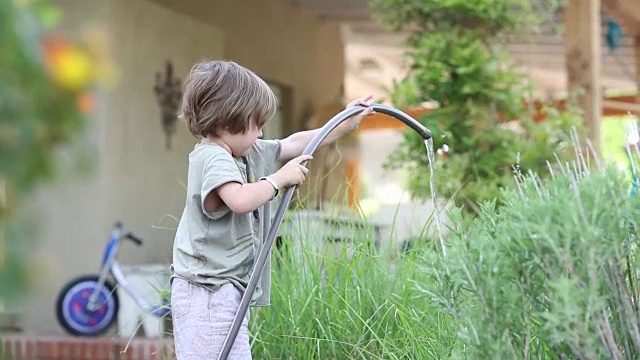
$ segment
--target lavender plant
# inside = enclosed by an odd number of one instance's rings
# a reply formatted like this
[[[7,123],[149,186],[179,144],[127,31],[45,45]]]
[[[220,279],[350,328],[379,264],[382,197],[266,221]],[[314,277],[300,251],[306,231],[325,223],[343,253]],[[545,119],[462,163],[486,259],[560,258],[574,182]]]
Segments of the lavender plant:
[[[439,310],[457,321],[461,351],[452,357],[479,358],[519,358],[636,359],[640,354],[640,338],[638,310],[637,271],[638,218],[640,214],[638,200],[629,196],[629,185],[626,176],[615,169],[591,170],[579,156],[575,164],[561,164],[563,171],[555,174],[553,179],[543,182],[534,175],[519,177],[518,188],[503,192],[504,205],[497,209],[494,202],[484,203],[477,219],[472,221],[458,210],[453,216],[450,250],[446,258],[430,252],[423,252],[421,271],[429,274],[429,280],[417,285],[426,298],[438,305]]]

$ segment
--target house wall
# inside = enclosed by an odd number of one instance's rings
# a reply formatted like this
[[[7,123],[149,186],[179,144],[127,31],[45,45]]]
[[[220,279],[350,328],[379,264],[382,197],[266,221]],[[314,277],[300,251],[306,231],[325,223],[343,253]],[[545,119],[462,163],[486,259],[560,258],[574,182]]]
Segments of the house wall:
[[[213,23],[225,30],[224,56],[252,69],[262,77],[294,88],[293,117],[293,124],[285,124],[285,135],[304,126],[304,121],[301,117],[307,105],[317,108],[333,101],[339,93],[344,77],[344,50],[340,25],[330,21],[322,21],[313,15],[297,9],[290,2],[266,0],[245,0],[223,1],[197,0],[184,1],[166,0],[152,0],[172,10],[186,14],[201,21]]]
[[[176,77],[183,79],[195,62],[203,58],[232,59],[252,69],[265,79],[289,87],[292,94],[292,114],[282,127],[285,134],[303,126],[302,111],[308,102],[317,106],[336,97],[342,81],[343,61],[339,28],[275,1],[247,0],[220,2],[203,1],[95,0],[56,0],[64,11],[64,31],[80,37],[89,25],[103,26],[111,37],[113,59],[119,70],[119,80],[115,87],[97,92],[98,108],[92,119],[87,137],[95,152],[93,170],[82,176],[71,172],[40,191],[33,200],[32,215],[37,231],[33,289],[21,312],[24,331],[42,334],[60,334],[63,330],[56,324],[54,308],[57,293],[67,281],[76,276],[97,271],[102,251],[114,221],[123,221],[125,228],[146,240],[140,249],[126,242],[121,248],[120,261],[126,263],[170,263],[173,232],[184,205],[187,157],[195,142],[181,123],[177,128],[171,150],[165,150],[165,138],[160,122],[160,110],[153,90],[156,72],[164,72],[166,60],[172,60]]]

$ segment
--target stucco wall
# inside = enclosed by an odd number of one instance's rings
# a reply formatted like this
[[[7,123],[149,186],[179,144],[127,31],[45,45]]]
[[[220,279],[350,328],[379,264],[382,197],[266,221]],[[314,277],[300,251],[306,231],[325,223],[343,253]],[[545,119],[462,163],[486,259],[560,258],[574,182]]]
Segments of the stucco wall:
[[[300,118],[307,102],[317,108],[334,100],[339,93],[344,76],[344,50],[339,23],[320,20],[312,14],[305,13],[293,7],[289,2],[268,0],[245,0],[223,1],[197,0],[182,1],[168,0],[153,0],[157,3],[201,20],[210,22],[225,30],[225,41],[224,56],[252,69],[262,77],[293,87],[294,94],[293,121],[295,125],[286,124],[285,135],[304,126],[304,120]]]
[[[109,150],[105,157],[110,172],[108,176],[106,214],[107,221],[121,220],[128,229],[148,239],[146,245],[139,249],[131,247],[123,248],[121,261],[170,262],[173,231],[159,229],[154,226],[176,227],[176,221],[170,217],[179,217],[184,205],[184,183],[187,170],[187,156],[195,141],[181,122],[172,140],[172,149],[167,151],[165,147],[165,136],[161,123],[161,113],[153,87],[157,71],[164,75],[166,61],[171,60],[174,66],[174,74],[182,80],[194,63],[203,58],[223,56],[224,32],[218,28],[176,13],[147,0],[110,0],[110,25],[114,38],[116,62],[120,65],[121,73],[118,88],[109,93],[107,100],[110,108],[106,120],[108,124],[107,139]]]
[[[88,137],[96,152],[93,171],[81,177],[74,173],[67,174],[56,183],[41,190],[33,200],[33,217],[38,228],[37,249],[33,259],[37,265],[36,284],[24,307],[22,321],[25,331],[43,334],[58,334],[62,332],[55,319],[54,309],[55,297],[65,282],[76,275],[96,272],[104,244],[114,221],[122,220],[127,228],[147,241],[141,249],[126,243],[121,249],[121,262],[170,262],[173,231],[157,228],[163,226],[174,228],[183,207],[187,156],[195,141],[181,123],[173,139],[173,149],[166,152],[164,135],[160,122],[160,111],[153,89],[156,71],[164,72],[166,60],[173,61],[176,76],[183,78],[193,64],[201,58],[224,58],[234,60],[252,69],[264,78],[290,87],[293,92],[293,123],[283,124],[285,134],[302,126],[301,111],[308,101],[318,106],[334,98],[339,91],[343,73],[342,45],[338,25],[320,22],[309,14],[304,14],[278,2],[256,0],[217,2],[206,1],[92,0],[56,0],[65,12],[64,27],[67,32],[77,34],[89,24],[104,26],[112,36],[113,56],[121,74],[117,87],[98,93],[98,108],[92,120]]]

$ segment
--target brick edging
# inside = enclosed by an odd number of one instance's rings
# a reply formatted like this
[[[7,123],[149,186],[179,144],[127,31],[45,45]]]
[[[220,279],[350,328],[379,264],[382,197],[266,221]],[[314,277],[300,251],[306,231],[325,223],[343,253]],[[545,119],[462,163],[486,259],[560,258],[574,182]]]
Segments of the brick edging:
[[[0,335],[0,359],[5,360],[128,360],[169,360],[174,359],[173,352],[173,338],[153,339],[139,338],[127,339],[108,337],[84,338],[80,337],[52,336],[4,335]]]

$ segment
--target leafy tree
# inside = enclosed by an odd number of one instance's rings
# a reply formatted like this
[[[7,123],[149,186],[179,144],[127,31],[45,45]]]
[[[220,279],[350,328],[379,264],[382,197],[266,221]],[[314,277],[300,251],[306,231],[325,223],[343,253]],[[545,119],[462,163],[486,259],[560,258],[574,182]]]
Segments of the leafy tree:
[[[530,89],[526,76],[519,71],[510,59],[505,46],[507,36],[530,30],[542,20],[529,0],[371,0],[378,19],[390,25],[396,30],[408,33],[408,55],[412,64],[410,73],[394,86],[392,100],[396,106],[405,107],[418,106],[426,101],[436,102],[439,107],[419,120],[433,132],[435,148],[448,145],[449,153],[438,159],[436,166],[438,195],[452,198],[455,203],[469,211],[476,212],[478,203],[499,197],[500,189],[513,184],[513,168],[517,165],[524,171],[543,172],[548,161],[566,145],[566,133],[575,123],[575,117],[570,113],[551,112],[544,123],[534,123],[531,119],[531,110],[524,100]],[[401,146],[389,159],[388,165],[408,169],[408,190],[415,196],[420,197],[430,195],[427,159],[423,140],[413,132],[407,132]]]

